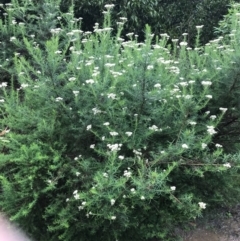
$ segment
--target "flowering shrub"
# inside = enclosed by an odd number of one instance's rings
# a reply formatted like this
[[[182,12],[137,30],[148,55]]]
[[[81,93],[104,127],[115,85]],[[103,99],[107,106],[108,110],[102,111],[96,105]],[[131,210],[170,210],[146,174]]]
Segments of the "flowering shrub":
[[[146,39],[143,44],[136,41],[134,34],[128,33],[129,41],[123,41],[120,35],[126,19],[120,18],[118,32],[112,36],[110,13],[114,6],[110,4],[106,6],[104,26],[94,25],[94,32],[82,32],[81,27],[81,19],[75,19],[71,11],[62,14],[58,9],[58,5],[49,0],[43,6],[45,17],[36,18],[38,23],[51,17],[51,27],[35,33],[34,38],[28,35],[22,22],[14,23],[14,35],[9,38],[13,45],[21,47],[25,52],[9,56],[8,61],[2,59],[2,68],[7,72],[11,62],[12,83],[1,83],[1,126],[3,131],[0,137],[0,174],[1,185],[0,208],[34,237],[39,240],[89,241],[94,240],[148,240],[152,238],[169,239],[174,225],[200,216],[202,211],[239,200],[239,190],[235,176],[238,170],[239,153],[226,147],[229,140],[224,140],[224,131],[228,128],[225,124],[231,116],[239,110],[235,104],[236,97],[227,91],[229,86],[238,81],[233,78],[232,60],[239,61],[239,47],[236,40],[226,46],[220,37],[205,46],[190,49],[185,40],[179,43],[175,39],[173,48],[166,47],[169,36],[164,34],[152,44],[153,38],[150,29],[146,28]],[[14,0],[14,5],[6,8],[12,19],[19,8]],[[0,27],[8,30],[12,28],[13,21],[5,21]],[[21,11],[34,7],[30,0]],[[239,39],[239,28],[237,24],[234,38]],[[201,27],[197,27],[198,35],[201,31]],[[235,22],[236,15],[232,15]]]

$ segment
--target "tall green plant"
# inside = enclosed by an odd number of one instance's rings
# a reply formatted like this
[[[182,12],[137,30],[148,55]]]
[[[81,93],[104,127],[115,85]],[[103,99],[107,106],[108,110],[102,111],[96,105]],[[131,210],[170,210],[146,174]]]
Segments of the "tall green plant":
[[[18,222],[29,233],[38,240],[88,241],[93,240],[148,240],[152,238],[170,239],[171,229],[177,224],[200,216],[203,210],[238,200],[239,194],[238,181],[235,177],[239,164],[239,153],[227,149],[224,141],[218,143],[217,135],[222,132],[221,126],[226,118],[231,112],[231,102],[219,102],[227,92],[222,83],[231,84],[230,73],[233,59],[238,58],[239,48],[236,41],[227,46],[218,39],[201,48],[190,49],[185,39],[179,44],[175,41],[172,49],[165,48],[169,37],[164,33],[152,46],[153,36],[149,27],[146,28],[144,43],[138,43],[133,33],[128,35],[129,41],[125,41],[120,37],[125,19],[118,23],[117,33],[113,36],[110,15],[113,4],[105,5],[104,22],[103,26],[96,24],[93,33],[81,31],[81,21],[74,18],[72,11],[62,14],[51,0],[45,2],[46,9],[54,9],[54,21],[48,19],[44,26],[50,26],[45,35],[37,35],[33,38],[20,26],[16,27],[16,38],[12,42],[14,46],[22,45],[28,54],[17,54],[10,60],[13,64],[11,71],[13,78],[12,84],[1,83],[1,126],[4,130],[0,140],[0,176],[1,184],[0,207],[11,219]],[[1,27],[11,31],[11,22],[7,20]],[[239,28],[237,24],[235,38],[239,39]],[[14,86],[14,78],[19,82],[18,88]],[[42,19],[38,18],[35,24],[42,24]],[[223,78],[228,78],[223,73],[230,76],[227,83]],[[202,27],[197,27],[199,35]],[[14,4],[12,13],[17,10]],[[49,19],[53,13],[48,12]]]

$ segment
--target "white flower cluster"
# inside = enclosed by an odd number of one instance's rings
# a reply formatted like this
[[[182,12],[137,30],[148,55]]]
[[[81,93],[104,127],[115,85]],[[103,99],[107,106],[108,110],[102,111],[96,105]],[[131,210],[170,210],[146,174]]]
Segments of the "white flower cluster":
[[[110,132],[111,137],[112,136],[115,136],[120,135],[118,133],[113,131],[114,132]]]
[[[131,177],[132,173],[130,170],[130,168],[127,169],[129,170],[125,170],[123,176],[127,177],[127,178]]]
[[[141,156],[142,154],[141,150],[139,149],[137,150],[133,150],[133,153],[137,155],[137,156]]]
[[[206,207],[206,203],[202,202],[197,203],[199,204],[200,209],[205,209]]]
[[[214,129],[214,126],[207,126],[207,132],[211,135],[213,135],[217,133]]]
[[[204,86],[208,86],[212,85],[212,82],[210,81],[203,81],[200,83]]]
[[[122,145],[123,144],[119,144],[115,143],[117,144],[107,144],[108,149],[109,148],[111,152],[115,152],[120,150]]]
[[[95,108],[92,109],[94,115],[95,115],[102,112],[102,111],[95,107]]]
[[[230,163],[227,163],[223,164],[224,167],[231,168],[231,164]]]
[[[157,126],[155,125],[151,125],[153,126],[149,127],[149,130],[156,131],[158,131],[159,130]]]
[[[86,201],[83,201],[81,206],[78,207],[79,211],[84,209],[85,204],[86,206]]]
[[[78,190],[75,190],[73,193],[74,197],[76,200],[80,199],[80,195],[78,194]]]
[[[112,207],[115,203],[115,199],[112,199],[110,200]]]
[[[8,87],[7,86],[7,82],[3,82],[0,84],[0,88]]]

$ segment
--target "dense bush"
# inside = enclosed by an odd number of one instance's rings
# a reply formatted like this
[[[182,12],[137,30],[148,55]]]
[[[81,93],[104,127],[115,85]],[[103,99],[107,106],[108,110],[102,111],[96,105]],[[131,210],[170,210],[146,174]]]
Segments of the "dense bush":
[[[196,218],[202,214],[203,209],[209,210],[217,206],[236,202],[239,197],[238,168],[239,164],[238,143],[229,145],[229,141],[235,134],[230,132],[238,129],[237,123],[239,114],[238,93],[239,58],[240,49],[238,42],[240,38],[240,31],[237,12],[240,7],[235,7],[231,16],[232,26],[231,41],[226,45],[221,37],[202,47],[189,48],[185,39],[166,48],[168,36],[164,34],[155,40],[148,26],[145,32],[146,39],[144,43],[138,43],[134,35],[128,34],[129,41],[124,41],[120,36],[125,20],[121,20],[116,34],[112,34],[110,15],[112,5],[105,6],[104,25],[95,25],[93,33],[81,31],[81,20],[74,18],[73,11],[61,13],[58,7],[60,2],[48,0],[41,7],[27,0],[23,6],[14,1],[6,10],[8,14],[5,21],[0,24],[5,33],[11,35],[11,43],[14,49],[21,48],[26,52],[7,56],[7,61],[1,56],[2,69],[10,72],[13,84],[1,82],[1,115],[0,124],[3,131],[0,137],[0,178],[1,182],[0,209],[38,240],[90,241],[94,240],[148,240],[152,238],[171,239],[174,225]],[[30,11],[36,25],[35,36],[31,36],[29,29],[33,26],[32,22],[24,24],[14,22],[20,11]],[[233,125],[227,124],[232,117],[237,118]],[[201,32],[201,26],[197,26],[197,41]],[[37,11],[40,7],[45,19]],[[18,86],[13,85],[17,80]]]

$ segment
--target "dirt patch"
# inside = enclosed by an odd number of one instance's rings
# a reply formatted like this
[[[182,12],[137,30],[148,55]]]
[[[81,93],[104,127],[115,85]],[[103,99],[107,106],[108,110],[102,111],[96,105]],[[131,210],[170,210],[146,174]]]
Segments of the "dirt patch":
[[[193,223],[189,224],[188,231],[181,229],[177,231],[178,233],[179,240],[188,241],[240,241],[240,204],[235,207],[230,209],[221,209],[216,213],[202,219],[200,219]]]

